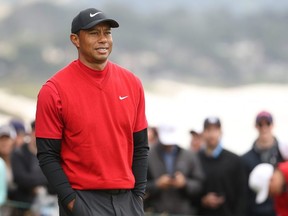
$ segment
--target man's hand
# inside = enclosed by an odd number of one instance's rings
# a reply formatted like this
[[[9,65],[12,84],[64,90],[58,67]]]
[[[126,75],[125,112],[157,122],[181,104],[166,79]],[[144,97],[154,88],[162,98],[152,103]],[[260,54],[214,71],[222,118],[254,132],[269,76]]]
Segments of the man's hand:
[[[207,194],[202,198],[202,201],[201,199],[203,205],[207,207],[212,208],[214,209],[219,207],[220,206],[225,202],[225,198],[222,196],[220,196],[215,193],[212,192]]]
[[[174,178],[172,180],[172,184],[174,188],[180,189],[186,186],[186,177],[181,172],[177,171],[178,172],[175,172]]]
[[[71,202],[70,201],[67,207],[72,213],[72,211],[74,206],[75,200],[74,198]]]
[[[171,186],[172,178],[167,174],[165,174],[161,176],[156,180],[156,186],[161,189],[166,189],[170,187]]]

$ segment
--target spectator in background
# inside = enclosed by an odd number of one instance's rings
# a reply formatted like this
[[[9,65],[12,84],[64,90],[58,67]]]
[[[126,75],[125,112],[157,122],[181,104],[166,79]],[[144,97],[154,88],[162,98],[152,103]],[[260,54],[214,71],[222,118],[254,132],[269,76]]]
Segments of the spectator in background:
[[[26,215],[29,212],[34,200],[37,196],[38,191],[41,190],[41,187],[46,187],[48,183],[45,177],[40,168],[38,160],[36,156],[37,150],[36,146],[35,129],[35,123],[34,120],[31,124],[31,131],[29,143],[25,143],[18,148],[12,153],[11,162],[14,180],[17,186],[17,190],[15,192],[15,197],[14,201],[19,201],[27,204],[27,208],[18,208],[13,211],[13,215],[22,216]]]
[[[14,182],[12,169],[11,164],[11,155],[14,149],[14,143],[16,136],[16,134],[14,130],[11,126],[7,125],[2,125],[0,128],[0,157],[4,160],[6,168],[6,181],[8,188],[8,198],[11,199],[13,198],[15,190],[15,186]]]
[[[259,204],[263,203],[270,196],[274,200],[275,210],[277,216],[288,216],[288,192],[287,188],[288,184],[288,161],[282,162],[278,164],[275,170],[272,164],[266,163],[262,163],[257,165],[251,172],[249,178],[249,187],[256,193],[256,197],[255,202]]]
[[[158,127],[150,126],[148,128],[148,142],[149,146],[153,146],[159,143],[159,140],[157,128]]]
[[[215,117],[212,117],[205,119],[203,135],[204,143],[203,149],[199,150],[199,158],[205,174],[205,179],[203,187],[203,193],[200,199],[200,215],[211,216],[242,216],[246,215],[244,206],[245,204],[244,200],[246,199],[245,192],[245,180],[246,180],[244,167],[239,156],[223,148],[221,141],[222,134],[220,118]]]
[[[259,204],[255,202],[256,193],[248,187],[248,177],[251,172],[258,164],[263,163],[268,163],[274,166],[276,166],[279,162],[284,161],[282,157],[279,150],[279,143],[273,134],[273,118],[271,114],[267,111],[263,111],[257,114],[255,122],[255,126],[258,132],[258,136],[254,142],[252,148],[246,153],[242,157],[245,165],[247,177],[246,183],[248,192],[247,206],[248,208],[247,216],[275,216],[275,211],[274,207],[273,200],[270,198]]]
[[[203,139],[202,130],[198,129],[194,129],[190,130],[191,139],[190,143],[190,147],[191,151],[197,153],[202,147],[203,143]]]
[[[9,123],[14,129],[16,133],[15,143],[15,147],[17,148],[24,144],[25,142],[26,131],[24,122],[22,120],[18,119],[11,119]]]
[[[0,216],[1,214],[1,206],[5,203],[7,196],[7,192],[6,175],[6,168],[4,160],[0,157]]]
[[[146,191],[147,195],[144,204],[146,211],[150,211],[156,213],[163,213],[176,214],[193,215],[197,213],[197,209],[192,205],[194,197],[198,195],[202,189],[203,173],[197,157],[195,154],[178,146],[179,143],[176,129],[172,126],[166,125],[158,128],[160,143],[151,148],[148,158],[148,168],[147,187]]]
[[[8,200],[9,199],[13,199],[15,195],[15,185],[13,181],[13,177],[11,165],[11,154],[14,148],[14,144],[16,135],[16,133],[13,128],[9,125],[4,125],[0,126],[0,158],[2,158],[4,162],[6,172],[4,176],[0,175],[0,178],[6,182],[2,184],[4,187],[4,184],[7,186],[5,186],[7,190],[7,192],[6,190]],[[7,206],[3,206],[1,209],[3,215],[6,216],[11,215],[11,210],[13,209]]]

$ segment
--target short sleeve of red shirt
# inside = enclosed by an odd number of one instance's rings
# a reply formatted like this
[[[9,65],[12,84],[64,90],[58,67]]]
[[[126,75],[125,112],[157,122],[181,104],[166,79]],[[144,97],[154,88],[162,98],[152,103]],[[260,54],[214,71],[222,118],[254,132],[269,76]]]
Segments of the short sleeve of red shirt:
[[[147,128],[147,123],[145,111],[145,99],[143,87],[141,82],[138,78],[137,81],[138,81],[140,88],[140,94],[138,106],[137,111],[137,117],[135,127],[133,132],[137,132],[142,130],[146,128]]]
[[[40,138],[61,139],[62,135],[63,124],[61,112],[62,111],[61,102],[58,92],[54,84],[49,81],[43,85],[38,95],[35,126],[36,137]]]

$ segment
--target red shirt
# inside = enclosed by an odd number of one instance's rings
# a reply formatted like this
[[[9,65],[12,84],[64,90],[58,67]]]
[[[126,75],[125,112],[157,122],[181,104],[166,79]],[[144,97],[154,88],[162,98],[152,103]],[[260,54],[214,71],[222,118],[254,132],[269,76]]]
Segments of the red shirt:
[[[145,108],[144,93],[142,85],[139,79],[129,71],[114,64],[109,61],[103,71],[96,71],[87,67],[78,60],[72,63],[57,73],[43,85],[39,93],[38,98],[36,116],[36,138],[62,139],[61,148],[61,156],[63,169],[68,178],[72,188],[81,190],[94,189],[133,188],[135,181],[132,171],[133,149],[133,133],[145,129],[147,125],[145,114]]]
[[[281,194],[280,195],[275,197],[275,205],[277,216],[288,216],[288,193],[287,189],[288,185],[288,161],[280,163],[279,163],[277,168],[281,171],[285,179],[286,189],[286,191]]]

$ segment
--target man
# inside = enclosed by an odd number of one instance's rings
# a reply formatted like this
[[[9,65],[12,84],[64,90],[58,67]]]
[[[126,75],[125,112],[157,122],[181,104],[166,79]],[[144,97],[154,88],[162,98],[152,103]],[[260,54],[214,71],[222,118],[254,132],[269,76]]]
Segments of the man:
[[[257,194],[255,199],[256,203],[262,203],[269,197],[273,198],[275,205],[275,209],[276,215],[288,216],[288,192],[287,188],[288,184],[288,161],[285,161],[278,164],[275,169],[272,164],[266,163],[262,163],[257,165],[251,172],[249,176],[249,187]]]
[[[12,154],[11,158],[11,162],[14,179],[15,184],[16,183],[17,187],[15,191],[15,196],[14,201],[25,203],[28,206],[25,209],[21,208],[14,209],[14,214],[19,216],[26,215],[30,212],[32,205],[36,198],[39,190],[44,187],[47,187],[47,180],[40,169],[38,161],[36,157],[36,153],[37,151],[36,147],[35,128],[35,124],[34,120],[31,124],[31,133],[29,142],[24,144],[17,148],[15,150]]]
[[[204,177],[198,158],[195,154],[178,146],[179,141],[179,137],[177,134],[177,129],[169,125],[163,125],[158,128],[159,139],[160,143],[154,146],[151,150],[149,155],[148,166],[147,198],[145,200],[145,206],[146,210],[156,213],[161,213],[189,215],[193,215],[197,214],[196,202],[195,198],[200,194]]]
[[[1,126],[0,127],[0,157],[4,160],[6,168],[6,181],[8,189],[8,196],[9,200],[14,198],[15,187],[13,174],[11,164],[11,155],[14,149],[14,144],[16,136],[16,133],[14,129],[9,125],[3,125]]]
[[[247,178],[251,172],[258,164],[263,163],[268,163],[274,166],[276,166],[279,162],[284,161],[279,151],[279,145],[278,141],[273,134],[273,119],[272,114],[266,111],[262,111],[257,114],[255,122],[255,127],[258,132],[258,136],[254,142],[251,150],[250,150],[242,156],[245,165]],[[273,201],[271,198],[268,199],[264,202],[259,204],[255,202],[256,193],[248,187],[248,177],[246,182],[248,193],[247,205],[248,209],[247,216],[275,216],[275,211]]]
[[[191,151],[196,153],[200,151],[198,150],[201,150],[203,143],[203,138],[202,131],[198,129],[193,129],[189,131],[191,136],[190,147]]]
[[[159,142],[158,132],[157,129],[158,131],[157,127],[153,126],[149,126],[147,130],[148,132],[148,142],[149,146],[153,146],[158,144]]]
[[[204,144],[203,148],[199,152],[199,158],[205,174],[205,179],[203,187],[203,193],[200,199],[201,206],[200,211],[200,215],[211,216],[241,216],[246,215],[244,206],[245,204],[244,200],[246,199],[245,194],[245,182],[246,178],[243,164],[241,162],[240,157],[229,151],[224,149],[221,142],[222,132],[220,119],[217,117],[210,117],[204,120],[204,129],[203,134]]]
[[[74,61],[56,74],[44,84],[38,95],[36,118],[36,131],[38,154],[40,165],[49,182],[55,189],[59,198],[60,215],[81,215],[85,216],[104,215],[122,215],[133,216],[144,215],[142,199],[144,195],[146,183],[148,150],[147,131],[147,123],[145,115],[145,107],[143,87],[139,79],[129,71],[115,64],[108,60],[113,44],[111,29],[119,27],[118,22],[106,16],[103,12],[93,8],[89,8],[80,12],[73,20],[72,25],[70,39],[78,51],[78,59]]]
[[[13,127],[14,128],[16,133],[15,144],[15,148],[19,148],[20,147],[25,143],[26,131],[24,122],[20,119],[14,118],[9,121],[9,125]]]
[[[6,198],[12,201],[15,197],[15,191],[16,187],[14,183],[14,179],[11,166],[11,155],[14,149],[14,146],[16,135],[14,128],[7,124],[0,126],[0,157],[4,162],[5,168],[3,171],[3,167],[1,172],[5,171],[5,174],[0,176],[2,179],[1,187],[8,189],[2,194],[6,194],[5,200]],[[5,205],[1,207],[1,212],[5,215],[12,215],[12,207],[6,205],[5,207]]]
[[[0,182],[0,213],[1,211],[1,206],[6,202],[7,194],[8,188],[7,190],[6,177],[6,168],[4,160],[0,157],[0,177],[1,175]]]

